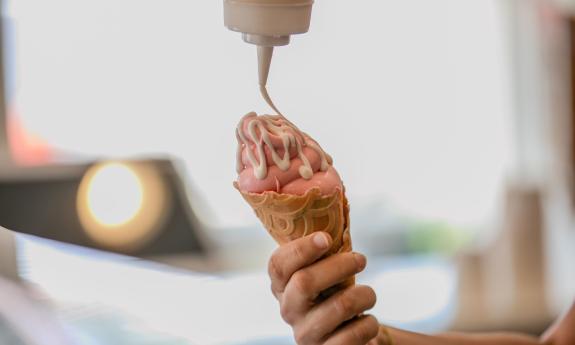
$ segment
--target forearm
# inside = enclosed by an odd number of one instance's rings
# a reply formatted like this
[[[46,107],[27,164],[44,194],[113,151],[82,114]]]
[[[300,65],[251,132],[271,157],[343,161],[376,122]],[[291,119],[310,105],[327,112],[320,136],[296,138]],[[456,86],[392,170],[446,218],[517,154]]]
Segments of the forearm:
[[[538,338],[523,335],[507,333],[496,333],[474,334],[450,333],[446,333],[435,336],[441,344],[482,345],[487,344],[510,345],[539,345],[541,344]]]
[[[387,327],[387,333],[383,327],[378,339],[375,344],[380,345],[489,345],[493,344],[502,345],[541,345],[540,341],[536,338],[520,335],[502,333],[492,334],[475,334],[447,333],[435,335],[425,335]],[[390,342],[387,335],[391,338]]]
[[[575,344],[575,302],[569,311],[563,318],[558,320],[553,326],[548,329],[540,339],[523,335],[506,333],[476,334],[450,333],[439,334],[433,336],[414,333],[388,327],[381,326],[377,339],[368,345],[495,345],[571,345]]]

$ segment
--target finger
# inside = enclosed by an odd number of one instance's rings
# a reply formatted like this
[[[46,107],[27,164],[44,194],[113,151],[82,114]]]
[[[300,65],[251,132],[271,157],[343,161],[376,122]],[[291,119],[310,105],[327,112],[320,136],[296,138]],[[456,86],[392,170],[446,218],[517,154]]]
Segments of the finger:
[[[376,318],[370,315],[359,317],[339,329],[330,336],[324,344],[325,345],[339,345],[343,344],[350,345],[364,345],[377,336],[379,328],[379,324]]]
[[[306,334],[306,338],[313,342],[323,339],[329,334],[333,332],[343,323],[372,308],[376,302],[376,295],[372,288],[366,286],[356,285],[339,292],[315,307],[309,312],[303,325],[300,331]]]
[[[272,255],[269,261],[268,268],[268,272],[271,279],[272,291],[276,297],[283,292],[287,283],[293,274],[300,269],[313,263],[326,253],[330,246],[332,241],[331,237],[326,233],[322,232],[318,232],[308,236],[300,238],[279,247]]]
[[[362,271],[366,265],[366,257],[358,253],[343,253],[333,255],[315,263],[294,273],[290,279],[285,289],[282,299],[283,300],[282,307],[288,306],[291,313],[305,313],[312,307],[316,299],[321,292],[341,282]]]

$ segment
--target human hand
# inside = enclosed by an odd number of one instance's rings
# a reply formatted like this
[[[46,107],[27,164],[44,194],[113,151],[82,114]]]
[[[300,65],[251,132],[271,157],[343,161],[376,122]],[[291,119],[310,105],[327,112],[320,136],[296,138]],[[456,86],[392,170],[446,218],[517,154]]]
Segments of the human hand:
[[[320,260],[330,247],[332,239],[327,233],[320,232],[309,235],[280,246],[272,255],[269,261],[268,272],[271,279],[272,292],[280,304],[281,316],[293,329],[295,339],[298,345],[365,345],[378,335],[379,325],[375,317],[361,314],[375,305],[376,299],[375,292],[369,286],[354,285],[337,292],[326,299],[319,298],[322,292],[344,281],[365,269],[366,259],[363,255],[351,252],[335,254]]]

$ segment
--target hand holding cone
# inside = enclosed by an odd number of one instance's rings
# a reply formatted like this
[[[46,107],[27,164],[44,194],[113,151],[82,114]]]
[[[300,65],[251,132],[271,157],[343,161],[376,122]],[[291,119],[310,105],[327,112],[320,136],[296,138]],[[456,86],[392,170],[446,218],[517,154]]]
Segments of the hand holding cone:
[[[343,252],[349,252],[352,248],[349,227],[349,207],[344,193],[338,189],[331,195],[325,196],[320,193],[319,189],[311,189],[304,195],[281,194],[273,191],[269,191],[262,193],[250,193],[239,190],[243,197],[250,205],[266,229],[278,244],[283,244],[312,233],[321,231],[329,233],[333,240],[332,245],[327,255]],[[353,278],[343,283],[346,287],[355,283]],[[236,182],[234,187],[238,188]]]

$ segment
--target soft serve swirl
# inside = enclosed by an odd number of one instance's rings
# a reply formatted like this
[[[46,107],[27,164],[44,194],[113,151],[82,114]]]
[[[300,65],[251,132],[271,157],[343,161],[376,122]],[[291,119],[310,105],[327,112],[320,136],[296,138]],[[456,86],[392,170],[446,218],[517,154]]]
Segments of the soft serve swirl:
[[[332,159],[320,146],[316,141],[300,130],[282,115],[265,115],[259,116],[253,112],[244,116],[240,121],[236,130],[238,142],[237,161],[238,183],[241,190],[256,193],[267,191],[302,195],[311,188],[319,188],[323,194],[331,194],[338,188],[342,189],[342,182],[337,172],[332,166]]]

